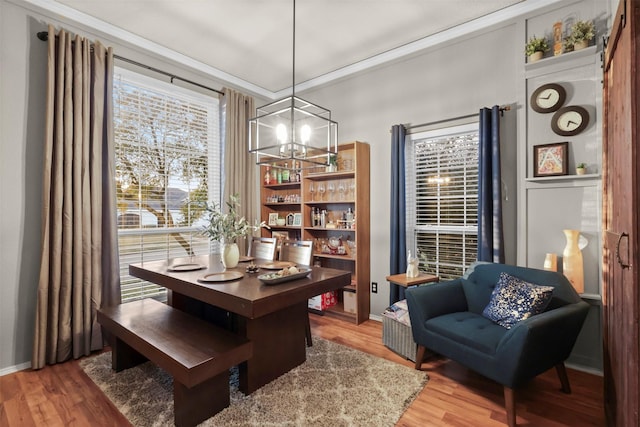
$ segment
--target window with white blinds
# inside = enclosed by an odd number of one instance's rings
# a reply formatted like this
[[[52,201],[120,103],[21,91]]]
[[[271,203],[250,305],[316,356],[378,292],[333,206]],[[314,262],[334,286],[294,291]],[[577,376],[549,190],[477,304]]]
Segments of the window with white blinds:
[[[452,279],[461,276],[469,265],[476,260],[477,252],[478,161],[478,124],[473,124],[408,135],[405,146],[406,170],[405,174],[406,186],[406,199],[407,247],[418,253],[421,270],[437,275],[442,279]]]
[[[128,275],[128,265],[133,263],[203,254],[209,253],[209,239],[200,234],[205,201],[220,202],[221,180],[221,149],[219,106],[218,98],[208,96],[116,67],[114,82],[114,124],[121,288],[123,302],[146,297],[166,300],[166,289]]]

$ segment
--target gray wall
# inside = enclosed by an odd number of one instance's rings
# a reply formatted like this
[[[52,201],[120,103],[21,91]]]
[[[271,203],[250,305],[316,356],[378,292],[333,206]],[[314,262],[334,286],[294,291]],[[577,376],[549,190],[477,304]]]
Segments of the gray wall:
[[[522,106],[526,104],[523,72],[525,32],[523,19],[447,45],[432,49],[389,65],[376,68],[300,95],[332,110],[333,118],[339,122],[340,141],[362,140],[371,144],[371,280],[379,283],[379,292],[372,295],[372,315],[378,316],[388,304],[388,285],[385,280],[389,264],[389,206],[390,126],[400,123],[421,123],[473,113],[485,106],[512,104],[514,108],[505,115],[503,145],[508,158],[519,152],[517,138],[523,125]],[[191,72],[180,65],[145,53],[107,35],[94,32],[88,28],[60,21],[60,16],[48,17],[34,6],[29,10],[7,0],[0,0],[0,198],[0,270],[3,274],[0,290],[0,374],[26,366],[31,357],[34,317],[40,253],[41,175],[46,44],[36,39],[35,32],[46,29],[46,23],[53,23],[114,46],[118,54],[167,70],[215,87],[222,87],[224,83],[214,81],[197,72]],[[588,333],[590,340],[583,346],[585,352],[599,351],[599,317],[595,316]],[[518,183],[512,182],[508,184],[507,207],[516,205]],[[513,181],[517,175],[516,161],[505,164],[508,179]],[[515,260],[516,232],[509,235],[509,258]],[[514,215],[506,220],[507,231],[516,229],[516,219]],[[610,4],[601,0],[584,0],[603,9]]]
[[[40,236],[42,177],[42,162],[47,44],[35,38],[38,31],[46,31],[49,23],[62,27],[93,40],[99,39],[105,44],[113,47],[117,54],[158,68],[218,89],[224,86],[234,87],[183,66],[132,47],[110,35],[99,33],[81,25],[68,22],[59,16],[53,16],[35,6],[6,0],[0,0],[0,201],[0,269],[2,277],[0,284],[0,375],[29,366],[31,358],[40,257]],[[133,69],[139,73],[145,70],[116,61],[116,65]],[[257,105],[265,103],[266,99],[256,98]],[[169,79],[157,74],[146,72],[160,79]]]
[[[379,283],[378,293],[371,295],[371,313],[379,316],[389,304],[389,288],[385,278],[389,274],[390,168],[390,127],[400,123],[418,124],[475,113],[482,107],[497,105],[514,105],[513,110],[505,114],[505,121],[513,126],[517,121],[517,108],[523,63],[523,36],[519,35],[518,24],[514,23],[487,33],[433,50],[398,63],[370,71],[303,95],[307,99],[332,110],[332,117],[339,122],[339,141],[361,140],[371,144],[371,280]],[[512,129],[502,143],[513,152],[518,143]],[[508,205],[515,205],[517,190],[514,182],[508,189]],[[505,162],[506,173],[514,179],[516,170],[514,162]],[[509,238],[515,240],[515,226],[511,218]],[[515,264],[513,242],[508,255]]]

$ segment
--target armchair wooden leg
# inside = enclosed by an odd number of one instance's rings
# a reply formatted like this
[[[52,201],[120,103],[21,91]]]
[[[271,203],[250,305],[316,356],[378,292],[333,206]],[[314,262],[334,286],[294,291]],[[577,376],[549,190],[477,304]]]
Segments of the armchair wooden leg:
[[[516,427],[516,417],[515,398],[515,394],[514,390],[504,385],[504,394],[507,423],[509,427]]]
[[[570,394],[571,392],[570,384],[564,363],[563,362],[558,364],[555,367],[559,378],[561,383],[561,390],[565,393]]]
[[[420,370],[421,368],[422,363],[424,359],[426,349],[423,345],[418,345],[416,354],[415,367],[416,370]]]

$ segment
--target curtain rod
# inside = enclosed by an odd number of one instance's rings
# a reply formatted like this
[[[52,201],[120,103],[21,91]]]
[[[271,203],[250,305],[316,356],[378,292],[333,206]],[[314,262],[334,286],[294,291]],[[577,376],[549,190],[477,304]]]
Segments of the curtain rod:
[[[208,90],[212,91],[224,96],[224,92],[201,84],[165,71],[159,69],[139,62],[137,61],[114,54],[114,58],[137,66],[169,77],[172,79],[170,81],[173,85],[173,80],[177,79],[195,86]],[[37,38],[43,41],[48,41],[48,32],[42,31],[37,33]]]
[[[448,122],[460,120],[473,117],[477,117],[480,113],[472,113],[474,114],[469,114],[441,120],[430,122],[409,126],[405,126],[405,129],[408,130],[416,128],[434,125]],[[511,107],[510,105],[498,108],[502,117],[504,111],[510,111]]]

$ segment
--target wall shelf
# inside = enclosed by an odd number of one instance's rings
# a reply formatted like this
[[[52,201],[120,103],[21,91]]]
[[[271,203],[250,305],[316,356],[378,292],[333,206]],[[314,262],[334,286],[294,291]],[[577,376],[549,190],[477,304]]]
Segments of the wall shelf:
[[[568,175],[556,176],[540,177],[536,177],[526,178],[525,180],[529,182],[543,182],[558,181],[577,180],[600,179],[600,174],[585,174],[583,175]]]

